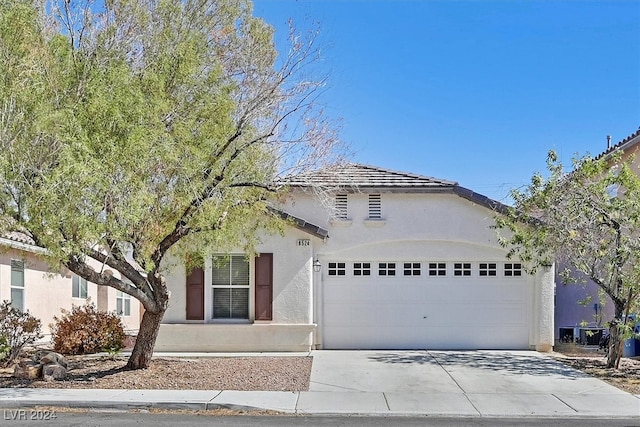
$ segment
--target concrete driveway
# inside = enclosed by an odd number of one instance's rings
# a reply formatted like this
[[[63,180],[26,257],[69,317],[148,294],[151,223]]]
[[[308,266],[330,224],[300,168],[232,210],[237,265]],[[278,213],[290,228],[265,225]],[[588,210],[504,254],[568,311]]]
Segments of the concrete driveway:
[[[581,373],[537,352],[521,351],[343,351],[320,350],[312,352],[314,358],[309,392],[301,393],[298,403],[299,412],[340,412],[363,412],[429,413],[477,416],[570,416],[583,415],[606,416],[640,416],[640,398],[622,391],[601,381]]]

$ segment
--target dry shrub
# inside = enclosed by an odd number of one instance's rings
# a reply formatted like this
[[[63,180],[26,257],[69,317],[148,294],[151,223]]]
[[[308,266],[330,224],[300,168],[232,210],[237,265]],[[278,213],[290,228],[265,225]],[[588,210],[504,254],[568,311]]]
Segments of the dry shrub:
[[[37,340],[42,337],[41,330],[41,321],[27,312],[23,312],[11,306],[10,301],[6,300],[0,304],[0,363],[7,366],[19,356],[24,346],[32,344]]]
[[[107,351],[111,353],[120,351],[123,347],[125,336],[124,328],[119,317],[114,313],[97,310],[93,303],[88,303],[83,306],[74,306],[70,312],[63,309],[61,318],[54,317],[54,322],[51,326],[52,332],[52,340],[55,351],[65,354],[88,354],[103,351]]]

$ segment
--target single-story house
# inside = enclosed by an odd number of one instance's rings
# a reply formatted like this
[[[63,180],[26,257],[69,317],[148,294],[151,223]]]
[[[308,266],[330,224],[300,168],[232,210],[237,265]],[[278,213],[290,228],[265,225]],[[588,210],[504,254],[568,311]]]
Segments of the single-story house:
[[[586,331],[597,331],[605,327],[605,323],[613,318],[615,310],[611,299],[605,295],[601,298],[598,285],[592,281],[582,277],[578,284],[565,284],[559,274],[556,278],[556,290],[554,316],[555,327],[555,340],[560,341],[572,341],[587,344],[597,344],[601,334],[589,335]],[[640,172],[640,128],[635,132],[612,146],[608,136],[607,149],[596,156],[596,160],[617,152],[622,152],[622,158],[626,160],[633,156],[634,171]],[[558,264],[557,272],[561,273],[565,266]],[[618,188],[611,188],[611,196],[615,196]]]
[[[128,295],[109,287],[99,286],[75,275],[67,270],[59,272],[52,270],[42,257],[46,250],[39,247],[27,236],[21,233],[6,233],[0,240],[0,301],[9,300],[12,306],[28,312],[41,321],[45,341],[49,338],[50,330],[49,326],[53,321],[54,316],[61,317],[62,309],[71,310],[73,306],[83,305],[88,301],[93,302],[99,310],[117,312],[120,316],[127,333],[135,335],[138,330],[141,317],[139,302]]]
[[[263,235],[256,250],[260,256],[210,253],[201,267],[188,271],[179,259],[168,260],[166,273],[171,297],[156,344],[155,351],[306,351],[313,349],[528,349],[551,350],[554,331],[553,317],[554,277],[553,265],[530,276],[518,261],[507,259],[505,249],[498,245],[493,216],[496,210],[505,208],[501,204],[450,181],[363,165],[352,164],[336,169],[321,171],[289,179],[289,200],[276,208],[292,223],[283,235]],[[327,196],[317,188],[333,188],[332,196]]]

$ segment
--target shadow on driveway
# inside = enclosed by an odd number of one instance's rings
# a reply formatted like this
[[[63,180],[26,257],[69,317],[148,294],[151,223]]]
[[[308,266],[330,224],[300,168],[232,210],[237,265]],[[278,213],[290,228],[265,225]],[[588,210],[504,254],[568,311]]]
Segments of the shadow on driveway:
[[[491,351],[394,351],[390,352],[381,352],[368,358],[373,361],[392,364],[423,365],[429,365],[440,366],[448,371],[460,369],[479,369],[493,371],[499,371],[512,375],[555,376],[574,379],[588,377],[588,375],[567,366],[558,361],[540,355],[530,356],[515,352]]]

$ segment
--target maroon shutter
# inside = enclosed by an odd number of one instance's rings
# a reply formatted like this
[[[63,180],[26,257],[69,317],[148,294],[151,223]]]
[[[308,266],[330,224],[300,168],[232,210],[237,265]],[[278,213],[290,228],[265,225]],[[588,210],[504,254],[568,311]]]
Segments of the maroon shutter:
[[[272,320],[273,282],[273,253],[261,253],[260,256],[255,258],[255,320]]]
[[[204,320],[204,270],[199,267],[192,269],[191,273],[187,275],[186,286],[186,320]]]

